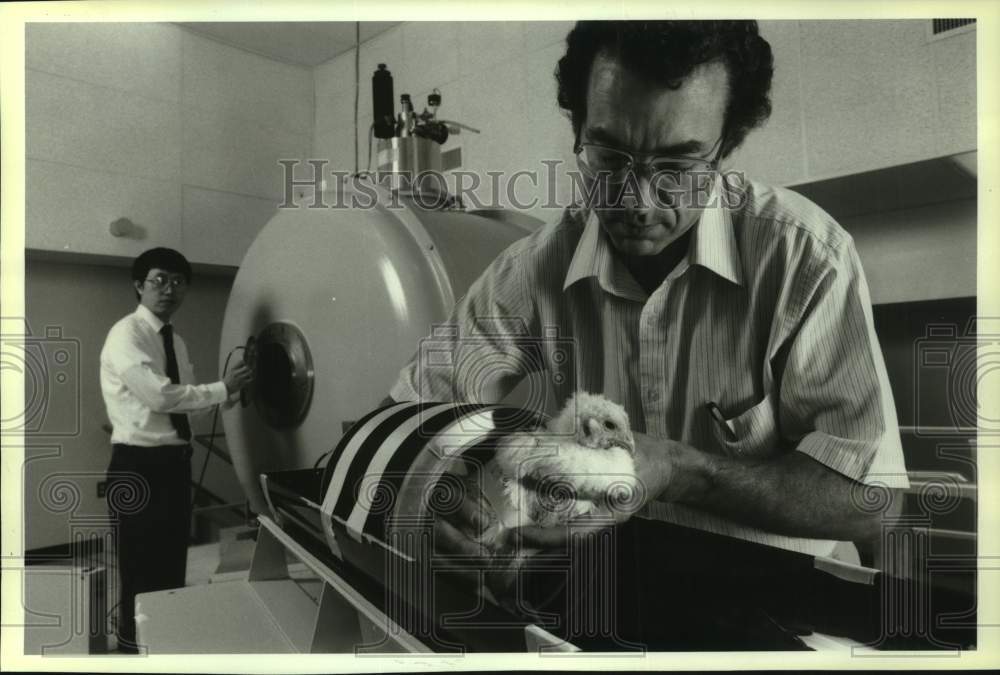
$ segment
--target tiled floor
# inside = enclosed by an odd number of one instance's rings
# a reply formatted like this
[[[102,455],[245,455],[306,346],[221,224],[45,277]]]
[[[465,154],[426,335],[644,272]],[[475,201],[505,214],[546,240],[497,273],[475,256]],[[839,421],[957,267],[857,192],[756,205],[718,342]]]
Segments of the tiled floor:
[[[229,575],[239,575],[239,570],[248,568],[254,542],[247,540],[236,541],[231,535],[225,541],[193,546],[188,549],[186,586],[195,586],[210,583],[217,572],[225,572]],[[44,614],[44,625],[72,626],[73,600],[74,592],[63,578],[66,574],[54,576],[37,566],[32,578],[41,580],[45,572],[45,585],[51,587],[54,579],[65,581],[66,590],[53,589],[35,602],[39,608],[32,607],[30,599],[26,595],[26,607]],[[117,654],[117,644],[114,635],[114,623],[117,613],[113,604],[117,602],[119,584],[113,550],[102,556],[100,560],[86,561],[75,561],[84,568],[89,565],[102,566],[106,569],[107,603],[106,629],[108,634],[108,653]],[[69,649],[74,653],[85,653],[87,643],[78,641],[62,649]],[[43,634],[29,638],[25,646],[33,645],[41,639],[40,645],[50,639]],[[56,637],[56,641],[62,642],[63,637]],[[224,550],[226,561],[222,560]]]
[[[188,550],[186,580],[186,586],[194,586],[209,583],[212,576],[220,565],[220,542],[191,546]]]
[[[193,586],[209,583],[220,562],[220,542],[206,544],[189,547],[187,561],[186,586]],[[117,612],[111,612],[108,617],[109,649],[111,653],[118,654],[114,626],[114,621],[117,617]],[[113,595],[108,597],[118,598],[118,580],[115,568],[109,571],[109,582],[113,577],[115,586]]]

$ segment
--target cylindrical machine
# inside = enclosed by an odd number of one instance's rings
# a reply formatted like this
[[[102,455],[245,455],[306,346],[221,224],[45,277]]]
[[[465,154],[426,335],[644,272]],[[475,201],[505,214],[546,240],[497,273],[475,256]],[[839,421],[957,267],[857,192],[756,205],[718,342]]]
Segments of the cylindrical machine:
[[[449,596],[436,577],[446,570],[433,547],[435,520],[461,509],[468,489],[480,490],[487,482],[495,479],[487,468],[496,450],[496,443],[514,432],[539,429],[545,419],[529,409],[497,405],[439,402],[403,402],[373,410],[346,433],[328,459],[323,478],[320,517],[328,546],[337,556],[376,579],[388,591],[411,606],[426,611],[443,603],[462,602],[462,596]],[[527,566],[517,589],[512,589],[513,572],[506,564],[508,558],[501,558],[498,566],[480,570],[488,576],[480,594],[502,593],[493,599],[517,611],[517,605],[543,603],[567,581],[568,559]],[[483,506],[496,514],[508,506],[488,503]]]
[[[226,436],[242,486],[253,510],[264,513],[267,507],[257,479],[262,472],[311,467],[335,446],[345,430],[385,399],[399,372],[434,326],[445,320],[459,297],[498,253],[529,230],[510,223],[454,211],[423,211],[405,197],[393,197],[373,187],[380,199],[372,208],[302,208],[280,211],[261,231],[244,258],[233,285],[224,320],[220,347],[221,361],[237,346],[253,342],[256,382],[243,404],[222,412]]]
[[[443,166],[440,144],[429,138],[415,135],[385,139],[379,139],[377,146],[377,170],[383,174],[406,174],[414,181],[421,173],[432,172],[440,174]]]
[[[435,402],[402,402],[370,412],[346,434],[329,457],[324,475],[324,500],[321,507],[324,530],[331,548],[341,548],[346,536],[358,542],[367,540],[394,547],[403,555],[410,555],[408,544],[393,545],[399,526],[428,518],[431,511],[446,513],[458,507],[464,490],[445,474],[453,469],[453,461],[472,453],[498,436],[521,427],[535,428],[534,417],[522,410],[494,405]]]

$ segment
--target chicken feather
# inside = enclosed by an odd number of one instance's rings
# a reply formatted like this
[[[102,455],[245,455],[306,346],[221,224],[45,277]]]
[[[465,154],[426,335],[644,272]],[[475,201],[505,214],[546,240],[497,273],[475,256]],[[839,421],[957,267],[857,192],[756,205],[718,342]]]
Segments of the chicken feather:
[[[501,441],[494,458],[487,468],[492,480],[485,481],[486,497],[494,507],[497,517],[495,525],[484,532],[480,541],[491,548],[503,541],[504,530],[525,525],[552,527],[597,509],[610,492],[620,488],[636,489],[634,457],[635,445],[627,414],[622,406],[600,395],[581,392],[571,397],[562,410],[542,429],[511,434]]]

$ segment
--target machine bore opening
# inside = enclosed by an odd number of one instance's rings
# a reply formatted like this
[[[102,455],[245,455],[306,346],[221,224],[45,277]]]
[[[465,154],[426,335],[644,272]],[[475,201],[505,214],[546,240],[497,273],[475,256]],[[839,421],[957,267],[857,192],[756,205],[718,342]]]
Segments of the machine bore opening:
[[[314,378],[312,358],[305,337],[293,324],[277,322],[267,326],[260,334],[256,341],[255,376],[255,404],[266,423],[275,428],[287,428],[297,426],[306,416],[311,401]]]
[[[267,385],[261,389],[260,394],[264,403],[270,407],[279,407],[285,399],[285,393],[291,388],[293,380],[292,373],[292,362],[285,348],[279,344],[273,343],[263,346],[258,355],[258,378]]]

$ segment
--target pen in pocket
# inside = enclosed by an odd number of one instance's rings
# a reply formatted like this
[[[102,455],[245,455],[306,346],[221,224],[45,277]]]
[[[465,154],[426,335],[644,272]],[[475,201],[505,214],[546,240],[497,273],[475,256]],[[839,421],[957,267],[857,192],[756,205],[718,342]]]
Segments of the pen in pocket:
[[[706,405],[713,420],[719,427],[726,439],[730,441],[738,440],[735,429],[731,421],[725,419],[721,411],[715,402],[710,401]]]

